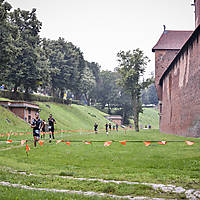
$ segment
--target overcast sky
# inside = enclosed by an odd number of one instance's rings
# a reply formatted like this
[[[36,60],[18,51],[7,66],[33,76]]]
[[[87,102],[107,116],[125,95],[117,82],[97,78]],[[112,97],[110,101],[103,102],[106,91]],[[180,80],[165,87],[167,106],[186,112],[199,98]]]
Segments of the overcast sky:
[[[130,50],[140,48],[151,59],[151,63],[148,65],[147,74],[154,70],[154,55],[151,50],[152,48],[158,40],[163,31],[163,25],[165,24],[168,30],[194,30],[194,7],[190,5],[195,1],[193,0],[55,0],[6,0],[15,8],[20,8],[26,10],[37,9],[37,17],[42,23],[41,37],[44,37],[52,39],[58,39],[59,36],[79,47],[84,54],[84,58],[90,62],[94,61],[99,63],[103,69],[107,69],[113,71],[118,64],[116,54],[121,50]]]

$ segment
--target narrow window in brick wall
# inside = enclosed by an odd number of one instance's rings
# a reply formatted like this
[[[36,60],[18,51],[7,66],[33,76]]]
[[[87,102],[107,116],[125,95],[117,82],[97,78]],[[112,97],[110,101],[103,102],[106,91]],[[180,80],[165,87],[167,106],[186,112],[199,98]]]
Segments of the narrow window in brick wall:
[[[159,105],[159,112],[160,110],[159,114],[160,120],[161,122],[162,116],[162,102],[160,100]]]
[[[159,101],[159,116],[161,122],[162,116],[162,101]]]
[[[170,73],[169,78],[169,96],[171,102],[171,94],[172,82],[172,78]]]
[[[162,101],[159,101],[160,114],[162,114]]]

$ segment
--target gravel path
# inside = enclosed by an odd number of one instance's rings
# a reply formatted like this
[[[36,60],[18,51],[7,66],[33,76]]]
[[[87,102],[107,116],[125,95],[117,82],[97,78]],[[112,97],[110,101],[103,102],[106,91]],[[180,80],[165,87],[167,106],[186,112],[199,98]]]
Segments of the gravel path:
[[[120,196],[109,194],[104,193],[100,193],[89,191],[85,192],[80,190],[80,191],[71,190],[57,189],[40,188],[36,188],[24,185],[18,184],[12,184],[8,182],[2,182],[4,181],[0,182],[0,185],[5,186],[19,188],[29,190],[41,191],[52,192],[58,192],[72,194],[77,194],[87,196],[92,196],[107,197],[116,199],[120,199],[137,200],[149,200],[147,199],[154,200],[166,200],[162,198],[141,197],[137,197],[125,196]]]
[[[151,186],[153,189],[158,190],[162,190],[162,191],[167,193],[169,192],[176,193],[178,194],[183,193],[186,195],[187,199],[194,200],[199,200],[200,198],[200,190],[190,189],[187,190],[182,187],[179,187],[172,185],[157,184],[151,183],[143,183],[137,182],[123,181],[109,180],[90,178],[79,178],[68,176],[56,176],[54,177],[60,178],[77,180],[84,181],[96,181],[104,183],[111,183],[120,184],[139,185],[144,185]],[[10,172],[11,173],[19,174],[29,176],[39,176],[41,177],[42,175],[27,174],[26,172],[19,172],[7,168],[6,171]],[[137,198],[148,199],[148,197],[147,197],[139,197]],[[133,199],[133,197],[126,196],[126,199],[129,198]],[[156,199],[161,199],[159,198],[153,198]],[[88,193],[92,193],[94,192],[90,192]],[[116,198],[118,197],[114,197],[112,198]],[[48,176],[47,174],[46,176]],[[97,194],[99,194],[98,192]]]

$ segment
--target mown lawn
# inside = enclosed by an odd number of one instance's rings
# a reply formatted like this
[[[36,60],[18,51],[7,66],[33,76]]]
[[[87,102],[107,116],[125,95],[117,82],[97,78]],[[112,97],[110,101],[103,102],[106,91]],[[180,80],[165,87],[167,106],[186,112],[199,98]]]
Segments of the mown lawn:
[[[127,129],[126,134],[123,129],[118,132],[113,132],[107,137],[103,131],[98,134],[75,133],[56,135],[57,139],[62,139],[72,141],[69,147],[63,142],[56,144],[56,141],[50,144],[46,141],[43,147],[38,145],[35,149],[32,143],[28,143],[31,149],[27,156],[25,152],[25,146],[21,147],[2,151],[2,149],[16,145],[20,143],[10,144],[0,144],[0,167],[1,169],[0,180],[27,185],[34,185],[34,187],[40,187],[101,192],[119,195],[144,196],[170,198],[176,198],[180,199],[185,197],[180,195],[155,191],[148,186],[120,184],[94,182],[66,179],[62,179],[54,175],[63,175],[76,177],[95,178],[155,183],[170,184],[187,188],[199,189],[200,181],[200,150],[200,142],[188,147],[184,142],[169,142],[165,145],[161,145],[154,143],[147,147],[142,142],[129,142],[124,146],[118,142],[124,140],[130,141],[168,140],[166,141],[190,140],[199,141],[199,139],[184,138],[172,135],[163,134],[156,130],[144,130],[138,133]],[[22,171],[37,175],[39,177],[11,174],[8,169]],[[103,141],[115,141],[108,147],[104,147]],[[75,141],[101,141],[103,142],[94,142],[91,144],[85,144],[82,142],[72,142]],[[31,193],[27,191],[23,193]]]

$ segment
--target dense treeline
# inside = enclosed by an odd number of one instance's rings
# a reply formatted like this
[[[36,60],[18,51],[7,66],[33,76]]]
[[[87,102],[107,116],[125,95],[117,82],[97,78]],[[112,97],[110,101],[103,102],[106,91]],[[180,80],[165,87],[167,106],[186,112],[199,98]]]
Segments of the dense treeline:
[[[38,91],[45,94],[63,98],[65,92],[69,90],[73,93],[76,99],[80,99],[83,94],[88,97],[88,91],[94,87],[97,75],[100,71],[100,66],[96,63],[90,63],[84,60],[83,54],[80,49],[70,42],[65,41],[64,37],[57,40],[52,40],[44,38],[41,38],[39,34],[42,26],[42,24],[37,18],[36,13],[36,9],[32,9],[32,11],[26,11],[18,8],[11,12],[12,6],[3,0],[0,0],[0,56],[1,84],[6,85],[7,89],[13,90],[15,92],[18,90],[27,93],[37,92]]]
[[[80,49],[70,42],[61,37],[56,40],[41,38],[39,34],[43,24],[37,19],[36,9],[32,9],[32,11],[27,11],[19,9],[12,10],[12,6],[4,0],[0,0],[0,84],[5,85],[8,90],[15,92],[20,91],[28,94],[36,92],[55,97],[63,98],[67,92],[69,94],[76,100],[84,100],[88,105],[92,104],[98,106],[102,109],[107,108],[109,113],[115,113],[123,115],[125,124],[129,116],[132,115],[133,105],[130,94],[128,94],[124,88],[117,83],[122,78],[119,72],[103,71],[98,63],[86,61]],[[155,96],[156,92],[152,90],[148,93],[148,89],[142,93],[142,99],[144,99],[146,103],[152,103],[149,94]]]

